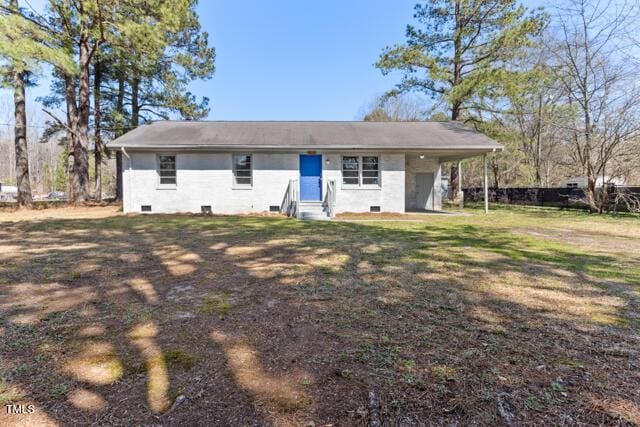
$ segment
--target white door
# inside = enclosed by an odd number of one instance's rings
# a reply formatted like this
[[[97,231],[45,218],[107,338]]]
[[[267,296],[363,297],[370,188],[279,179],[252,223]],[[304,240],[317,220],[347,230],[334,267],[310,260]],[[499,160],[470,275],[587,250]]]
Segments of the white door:
[[[434,173],[420,173],[416,175],[416,180],[417,208],[420,209],[430,210],[434,210]]]

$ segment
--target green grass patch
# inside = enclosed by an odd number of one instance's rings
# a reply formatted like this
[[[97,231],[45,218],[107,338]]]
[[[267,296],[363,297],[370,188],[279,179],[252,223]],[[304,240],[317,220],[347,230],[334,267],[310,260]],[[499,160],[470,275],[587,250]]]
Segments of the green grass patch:
[[[206,296],[203,301],[200,305],[197,310],[198,313],[205,314],[209,315],[216,314],[223,316],[228,314],[232,307],[229,301],[228,295],[224,294],[211,294]]]
[[[185,371],[191,370],[195,364],[195,357],[189,353],[179,348],[171,348],[166,350],[163,354],[165,361],[169,366],[174,368],[178,368]]]

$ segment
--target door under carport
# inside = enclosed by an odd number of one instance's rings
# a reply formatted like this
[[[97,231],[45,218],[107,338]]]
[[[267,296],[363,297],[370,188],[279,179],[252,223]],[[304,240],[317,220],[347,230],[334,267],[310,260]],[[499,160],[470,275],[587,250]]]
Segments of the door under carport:
[[[434,204],[434,173],[417,173],[416,176],[416,197],[417,205],[418,209],[433,210],[435,209]]]

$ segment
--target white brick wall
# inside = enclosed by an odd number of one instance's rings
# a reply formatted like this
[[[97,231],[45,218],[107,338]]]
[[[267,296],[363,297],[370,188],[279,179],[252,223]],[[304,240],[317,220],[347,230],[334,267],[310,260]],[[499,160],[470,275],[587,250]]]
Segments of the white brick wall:
[[[359,153],[352,152],[343,154],[349,156],[378,155],[381,169],[380,186],[364,187],[343,186],[341,171],[342,153],[332,153],[324,155],[323,180],[335,180],[337,185],[336,200],[336,212],[369,212],[371,206],[380,206],[383,212],[404,212],[404,182],[405,178],[404,165],[405,153],[387,153],[383,154],[373,153]],[[327,158],[330,164],[326,163]]]
[[[159,187],[156,166],[157,153],[143,152],[130,152],[130,160],[125,158],[123,183],[125,212],[140,212],[140,205],[151,205],[153,212],[171,213],[180,212],[200,212],[202,205],[210,205],[215,213],[235,213],[268,211],[270,205],[280,205],[290,179],[298,178],[298,155],[292,153],[279,154],[257,153],[253,154],[253,186],[249,189],[233,188],[232,153],[199,152],[195,153],[176,153],[177,185],[172,190]]]
[[[135,152],[129,151],[130,158],[123,156],[123,170],[124,212],[140,212],[141,205],[151,205],[153,212],[169,213],[182,212],[200,212],[202,205],[211,205],[214,213],[243,213],[267,211],[271,205],[280,205],[290,179],[299,179],[299,153],[245,153],[253,155],[253,187],[249,189],[233,189],[232,154],[208,152],[162,153],[176,155],[177,185],[174,189],[163,189],[159,187],[156,165],[157,152]],[[415,195],[405,197],[405,185],[411,185],[411,178],[405,175],[405,153],[352,153],[344,155],[380,155],[381,186],[373,188],[349,188],[341,183],[341,153],[323,153],[323,181],[333,179],[337,182],[336,212],[368,212],[371,206],[380,206],[383,212],[405,212],[405,203],[415,199]],[[439,188],[439,163],[435,160],[429,160],[429,169],[438,171],[436,188]]]

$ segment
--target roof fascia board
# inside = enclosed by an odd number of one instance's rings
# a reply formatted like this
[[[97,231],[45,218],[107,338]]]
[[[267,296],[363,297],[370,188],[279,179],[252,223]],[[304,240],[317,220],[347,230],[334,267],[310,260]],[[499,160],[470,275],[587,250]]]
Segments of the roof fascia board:
[[[351,146],[338,147],[334,146],[323,146],[311,147],[295,146],[285,147],[281,146],[249,145],[219,146],[185,145],[158,145],[152,146],[148,145],[112,144],[108,144],[108,147],[116,149],[123,148],[132,151],[152,151],[163,150],[186,151],[275,151],[279,152],[300,151],[325,151],[330,152],[371,150],[392,152],[396,151],[420,153],[418,152],[467,151],[480,151],[489,153],[503,150],[502,147],[492,146],[488,147],[484,146],[446,147],[435,148],[433,147],[399,147],[359,146],[355,147]]]

